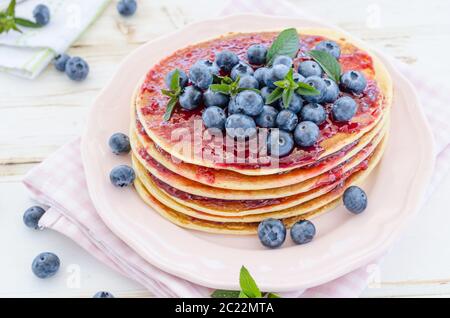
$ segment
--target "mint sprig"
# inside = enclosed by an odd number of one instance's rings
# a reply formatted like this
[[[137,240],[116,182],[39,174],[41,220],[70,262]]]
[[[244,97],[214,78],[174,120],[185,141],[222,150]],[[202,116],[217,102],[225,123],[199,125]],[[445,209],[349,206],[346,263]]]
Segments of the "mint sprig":
[[[322,68],[330,78],[334,80],[338,84],[340,80],[341,71],[341,67],[339,63],[334,56],[333,56],[327,52],[323,51],[316,50],[312,50],[307,53],[322,67]]]
[[[22,33],[22,32],[17,25],[32,28],[39,28],[42,26],[35,22],[19,17],[15,17],[16,0],[11,0],[6,10],[0,13],[0,33],[7,33],[12,30]]]
[[[247,269],[243,265],[240,270],[240,275],[239,280],[241,291],[221,290],[217,290],[212,293],[210,297],[217,298],[261,298],[265,297],[270,298],[280,298],[280,296],[274,293],[262,293],[257,285],[255,281]]]
[[[239,87],[240,77],[238,76],[234,82],[230,77],[226,76],[222,77],[218,76],[215,76],[215,81],[219,81],[221,83],[216,84],[212,84],[208,87],[214,92],[219,92],[226,95],[233,96],[234,96],[241,92],[245,90],[251,90],[256,92],[259,93],[260,91],[256,89],[250,88],[243,88]]]
[[[170,83],[170,90],[161,89],[162,94],[166,95],[166,96],[170,97],[170,99],[166,107],[166,109],[165,113],[163,117],[164,121],[169,121],[172,115],[174,109],[178,102],[180,96],[182,92],[182,89],[180,85],[180,74],[178,69],[176,69],[173,74]]]
[[[276,56],[282,55],[286,55],[292,58],[296,56],[300,46],[298,34],[296,28],[290,28],[282,31],[273,42],[271,46],[268,50],[266,58],[266,64],[270,66],[273,62]]]

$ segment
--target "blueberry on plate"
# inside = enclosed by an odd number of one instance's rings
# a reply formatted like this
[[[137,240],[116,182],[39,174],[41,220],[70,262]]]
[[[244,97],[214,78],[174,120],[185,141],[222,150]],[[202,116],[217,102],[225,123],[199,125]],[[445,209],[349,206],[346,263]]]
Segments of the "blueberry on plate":
[[[50,13],[49,9],[46,5],[40,4],[34,8],[33,13],[34,18],[37,24],[41,25],[39,26],[44,26],[48,24],[50,20]]]
[[[312,103],[305,105],[300,112],[300,117],[302,121],[309,121],[313,122],[317,125],[319,125],[325,122],[327,115],[323,106],[319,104],[315,103]]]
[[[279,55],[278,57],[277,55],[273,61],[273,65],[284,65],[290,68],[293,64],[293,61],[291,57],[284,55]]]
[[[114,298],[113,294],[109,293],[111,292],[104,291],[100,291],[96,293],[93,297],[94,298]]]
[[[110,180],[113,185],[117,187],[125,187],[131,185],[134,181],[136,176],[134,171],[130,166],[124,165],[119,165],[112,169],[110,173]]]
[[[310,121],[301,121],[297,126],[294,131],[294,140],[296,144],[297,145],[301,147],[309,147],[315,144],[319,138],[320,134],[320,131],[318,126],[314,123]]]
[[[231,51],[225,50],[216,54],[215,61],[219,68],[225,72],[228,73],[232,70],[233,67],[239,63],[239,59],[237,55]]]
[[[235,101],[237,109],[242,109],[243,113],[249,116],[256,116],[260,114],[263,110],[264,103],[263,99],[260,94],[256,93],[255,91],[249,90],[244,90],[236,95]]]
[[[278,64],[276,65],[275,65],[267,71],[265,72],[265,76],[264,81],[267,87],[272,88],[272,89],[276,87],[273,83],[277,81],[283,80],[290,69],[289,67],[283,64]]]
[[[265,84],[264,80],[265,72],[269,69],[265,67],[260,67],[254,71],[254,78],[258,81],[259,87],[263,87]]]
[[[255,73],[254,72],[251,66],[248,64],[242,61],[241,61],[233,67],[231,71],[231,75],[230,75],[233,80],[237,80],[238,77],[243,77],[246,75],[252,75]]]
[[[239,88],[256,89],[260,88],[259,87],[259,83],[258,82],[253,76],[249,75],[245,75],[240,78],[238,85]]]
[[[365,77],[362,73],[358,71],[351,70],[346,72],[341,75],[341,80],[340,84],[342,90],[350,93],[359,94],[363,92],[367,84],[366,78]]]
[[[223,109],[217,106],[210,106],[203,111],[202,117],[204,125],[208,128],[216,128],[222,130],[225,128],[226,115]]]
[[[256,125],[254,120],[252,117],[242,114],[231,114],[227,119],[225,125],[226,131],[229,136],[233,138],[246,138],[254,136],[256,133]]]
[[[34,274],[38,277],[42,279],[48,278],[56,274],[59,269],[60,265],[60,261],[57,255],[53,253],[48,252],[44,252],[35,257],[32,263],[32,270]]]
[[[312,76],[316,76],[320,77],[323,75],[323,71],[319,64],[316,62],[312,60],[308,60],[300,63],[299,64],[298,69],[298,73],[306,78]]]
[[[83,81],[88,76],[89,72],[89,66],[85,60],[79,57],[71,57],[66,63],[65,73],[71,80],[78,81]]]
[[[117,4],[117,11],[123,16],[129,16],[133,15],[136,11],[137,7],[137,4],[135,0],[120,0]]]
[[[58,71],[63,72],[65,71],[67,62],[70,58],[70,56],[66,54],[63,53],[56,56],[53,61],[53,64]]]
[[[278,128],[289,132],[294,130],[298,123],[298,118],[296,114],[289,110],[284,109],[279,112],[276,118],[276,124]]]
[[[340,55],[341,52],[340,47],[336,42],[329,40],[319,42],[316,46],[315,49],[320,51],[324,51],[328,53],[337,59],[339,59]]]
[[[282,99],[281,98],[279,104],[281,109],[286,109],[291,111],[296,114],[301,110],[303,106],[303,102],[304,102],[300,95],[299,95],[295,93],[292,96],[292,98],[288,106],[286,107],[284,104]]]
[[[42,207],[38,206],[34,206],[29,208],[24,212],[23,217],[23,221],[26,226],[33,229],[39,229],[39,225],[38,224],[40,219],[45,212],[45,211]]]
[[[206,66],[210,73],[215,75],[219,75],[220,70],[216,63],[212,62],[208,60],[202,59],[203,60],[199,60],[193,65],[202,65]]]
[[[203,64],[199,63],[199,64],[196,63],[190,68],[189,73],[189,77],[192,83],[197,87],[203,90],[206,90],[212,84],[213,80],[213,76],[211,72],[207,66]]]
[[[356,186],[350,186],[350,187],[346,189],[343,195],[343,202],[345,207],[351,212],[355,214],[358,214],[362,212],[366,209],[367,205],[368,202],[366,193],[360,187]]]
[[[300,220],[293,225],[290,231],[290,234],[292,239],[294,243],[299,244],[304,244],[308,243],[312,241],[316,233],[316,229],[313,223],[308,220]]]
[[[247,53],[248,60],[250,64],[257,65],[261,65],[265,63],[266,59],[267,52],[267,48],[265,45],[261,44],[254,44],[249,47]]]
[[[294,141],[291,133],[279,129],[277,130],[273,130],[269,133],[267,143],[268,151],[271,156],[278,158],[288,155],[292,151],[294,147]]]
[[[200,104],[202,100],[202,93],[199,89],[194,86],[187,86],[182,93],[179,98],[179,102],[181,107],[187,110],[192,110],[198,107]]]
[[[262,221],[258,226],[258,236],[260,241],[265,247],[272,248],[276,248],[280,246],[284,243],[286,236],[286,228],[282,221],[273,218],[269,218]]]
[[[309,85],[313,87],[320,92],[319,93],[318,95],[304,96],[303,97],[305,100],[311,103],[321,103],[323,102],[327,87],[323,78],[316,76],[311,76],[306,78],[304,82]]]
[[[355,114],[356,114],[357,108],[357,103],[351,97],[347,96],[344,96],[336,100],[331,109],[332,116],[335,121],[340,122],[346,122],[352,119]]]
[[[129,153],[130,149],[131,151],[130,141],[128,136],[122,133],[114,133],[110,138],[108,142],[109,146],[114,154],[118,155],[121,154]]]
[[[224,108],[228,105],[230,99],[229,96],[219,92],[215,92],[209,89],[203,93],[203,99],[204,103],[207,107],[212,106],[216,106]]]
[[[276,127],[276,119],[278,112],[274,107],[268,105],[264,105],[262,111],[255,119],[256,124],[260,127],[265,128],[272,128]]]
[[[179,76],[179,84],[181,88],[185,87],[187,85],[188,81],[188,77],[185,72],[179,69],[175,69],[166,74],[165,79],[165,83],[166,87],[170,89],[172,77],[176,70],[178,70]]]
[[[324,78],[323,81],[325,82],[326,86],[326,90],[324,95],[323,102],[330,103],[331,103],[335,102],[339,95],[339,88],[337,84],[332,80],[328,78]]]

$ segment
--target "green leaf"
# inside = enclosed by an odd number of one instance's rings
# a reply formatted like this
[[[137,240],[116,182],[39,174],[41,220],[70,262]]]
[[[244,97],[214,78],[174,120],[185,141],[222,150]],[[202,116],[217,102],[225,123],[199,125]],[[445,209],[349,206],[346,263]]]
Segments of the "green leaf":
[[[225,94],[230,94],[231,89],[230,85],[224,84],[213,84],[208,87],[214,92],[219,92]]]
[[[337,83],[339,83],[341,72],[341,67],[336,58],[327,52],[323,51],[315,50],[311,50],[308,54],[321,66],[328,76],[332,79]]]
[[[166,121],[169,121],[172,115],[174,109],[178,101],[178,97],[172,97],[169,101],[166,107],[166,111],[163,118],[165,122]]]
[[[248,296],[242,291],[239,292],[239,297],[237,298],[252,298]]]
[[[172,76],[170,84],[170,89],[174,92],[176,92],[180,90],[180,74],[178,69],[175,69],[175,70]]]
[[[320,93],[317,89],[307,83],[299,82],[297,83],[298,87],[296,90],[296,93],[300,95],[309,96],[314,96],[320,94]]]
[[[289,81],[285,80],[280,80],[282,81],[277,81],[273,83],[275,86],[285,89],[285,88],[289,88],[290,86],[290,85]]]
[[[239,291],[221,290],[215,290],[211,295],[212,298],[239,298],[240,293]]]
[[[256,284],[256,283],[253,278],[250,274],[248,270],[243,266],[242,265],[240,272],[240,280],[239,278],[241,288],[243,293],[250,298],[261,298],[262,296],[261,292]]]
[[[269,293],[267,297],[270,298],[281,298],[278,294],[274,293]]]
[[[175,97],[177,95],[171,90],[161,89],[161,93],[164,95],[171,97]]]
[[[271,104],[275,101],[281,98],[283,93],[283,89],[279,87],[278,87],[272,91],[272,93],[267,96],[266,100],[266,104]]]
[[[34,22],[23,18],[15,17],[14,20],[16,24],[26,27],[31,28],[38,28],[42,27],[42,26]]]
[[[282,94],[282,96],[283,104],[284,108],[288,108],[293,97],[294,91],[293,87],[288,89],[285,89]]]
[[[13,17],[14,17],[15,14],[16,0],[11,0],[7,8],[6,13],[8,16]]]
[[[267,53],[266,60],[266,64],[271,65],[275,57],[279,55],[285,55],[289,56],[294,59],[299,49],[299,39],[297,31],[295,28],[290,28],[282,31],[273,42]]]

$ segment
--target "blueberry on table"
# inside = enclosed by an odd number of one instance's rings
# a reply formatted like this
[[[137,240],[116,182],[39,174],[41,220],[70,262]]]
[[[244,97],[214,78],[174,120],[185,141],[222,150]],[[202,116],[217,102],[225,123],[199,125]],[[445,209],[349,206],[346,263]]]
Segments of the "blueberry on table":
[[[288,106],[284,105],[283,99],[280,99],[280,100],[279,104],[281,109],[286,109],[291,111],[296,114],[301,110],[303,106],[303,102],[304,102],[300,95],[299,95],[295,93],[292,96],[292,97]]]
[[[282,221],[273,218],[269,218],[262,221],[258,226],[258,235],[259,239],[263,246],[270,248],[275,248],[279,247],[284,243],[286,236],[286,228]]]
[[[356,114],[357,108],[357,104],[354,99],[348,96],[344,96],[336,100],[331,109],[332,116],[335,121],[340,122],[346,122],[352,119],[355,114]]]
[[[70,58],[70,56],[66,54],[63,53],[58,55],[54,58],[53,63],[55,67],[58,71],[63,72],[65,71],[67,62]]]
[[[306,77],[315,76],[321,77],[323,75],[323,71],[319,64],[317,62],[310,60],[306,61],[304,61],[299,64],[298,69],[298,73],[306,78]]]
[[[265,45],[261,44],[254,44],[249,47],[247,53],[248,60],[250,64],[257,65],[261,65],[265,63],[266,59],[267,52],[267,48]]]
[[[233,67],[239,63],[239,59],[237,55],[231,51],[225,50],[216,54],[215,61],[219,68],[226,73],[229,73],[232,69]]]
[[[246,138],[254,136],[256,133],[256,125],[254,120],[252,117],[242,114],[231,114],[227,119],[225,124],[226,132],[230,137],[235,138]]]
[[[114,154],[116,154],[116,155],[129,153],[130,149],[131,151],[130,141],[128,136],[122,133],[114,133],[110,138],[108,142],[109,146]]]
[[[41,25],[39,26],[44,26],[48,24],[50,20],[50,13],[49,9],[46,5],[40,4],[34,8],[33,13],[34,18],[37,24]]]
[[[314,145],[318,141],[320,134],[320,130],[318,126],[314,123],[310,121],[301,121],[297,126],[294,131],[294,140],[296,144],[301,147],[309,147]]]
[[[263,108],[262,112],[255,118],[255,122],[259,127],[266,128],[272,128],[276,127],[276,119],[278,112],[274,107],[268,105],[264,105]]]
[[[238,85],[239,88],[256,89],[260,88],[259,87],[259,83],[258,82],[253,76],[249,75],[244,75],[244,76],[240,78]]]
[[[137,4],[135,0],[120,0],[117,4],[117,11],[123,16],[129,16],[133,15],[136,11],[137,7]]]
[[[328,53],[337,59],[339,59],[341,52],[340,47],[336,42],[329,40],[319,42],[316,46],[315,49],[320,51],[324,51]]]
[[[262,99],[261,95],[251,90],[245,90],[237,94],[235,99],[235,103],[238,109],[242,109],[243,113],[249,116],[257,116],[262,112],[264,104],[263,97]]]
[[[289,71],[290,69],[289,67],[283,64],[278,64],[276,65],[275,65],[267,71],[265,72],[265,76],[264,80],[267,87],[272,88],[272,89],[276,87],[273,83],[277,81],[283,80]]]
[[[67,61],[65,71],[66,75],[72,80],[77,81],[83,81],[88,76],[89,72],[89,67],[86,61],[83,59],[79,57],[72,57]]]
[[[210,106],[203,111],[202,117],[204,125],[208,128],[216,128],[222,130],[223,130],[225,126],[226,116],[224,111],[222,108],[215,106]]]
[[[268,151],[270,155],[278,158],[288,155],[292,151],[294,147],[294,141],[291,133],[279,129],[271,131],[268,137],[267,143]]]
[[[110,173],[110,180],[113,185],[117,187],[125,187],[131,185],[134,181],[136,177],[134,170],[130,166],[124,165],[119,165],[112,169]]]
[[[350,187],[346,189],[343,195],[343,202],[345,207],[351,212],[355,214],[358,214],[362,212],[366,209],[367,205],[368,202],[366,193],[360,187],[356,186],[350,186]]]
[[[278,128],[289,132],[294,130],[298,123],[298,117],[296,114],[289,110],[281,110],[278,114],[276,118],[276,124]]]
[[[198,107],[200,104],[202,100],[202,92],[197,88],[193,86],[187,86],[182,93],[179,98],[179,102],[181,107],[187,110],[192,110]]]
[[[273,65],[284,65],[290,68],[292,67],[293,61],[291,57],[284,55],[280,55],[276,57],[275,58],[273,61]]]
[[[260,67],[254,71],[254,77],[258,82],[259,87],[261,87],[265,86],[264,78],[265,76],[265,72],[269,69],[265,67]]]
[[[203,90],[206,90],[212,84],[213,80],[213,76],[211,72],[208,67],[203,64],[195,64],[190,68],[189,73],[189,77],[192,83],[197,87]]]
[[[238,77],[242,77],[241,78],[246,75],[253,75],[254,73],[254,71],[252,67],[246,63],[242,61],[241,61],[233,67],[231,71],[231,75],[230,75],[233,80],[237,80]]]
[[[207,107],[214,106],[222,107],[223,108],[227,106],[230,100],[229,96],[219,92],[215,92],[209,89],[203,93],[203,99],[204,103]]]
[[[168,73],[166,74],[165,79],[165,83],[166,87],[170,89],[171,87],[171,81],[174,74],[177,70],[178,70],[179,76],[179,84],[181,88],[185,87],[187,85],[188,81],[188,77],[184,71],[179,69],[173,69]]]
[[[324,97],[326,93],[327,87],[325,82],[324,79],[318,76],[311,76],[306,78],[304,82],[309,85],[313,87],[320,92],[319,93],[318,95],[304,96],[303,97],[305,100],[311,103],[321,103],[324,101]]]
[[[340,85],[342,90],[350,93],[359,94],[363,92],[367,84],[366,78],[365,77],[362,73],[358,71],[351,70],[346,72],[341,75],[341,79]]]
[[[326,90],[324,95],[323,102],[330,103],[331,103],[335,102],[339,95],[339,88],[337,84],[332,80],[328,78],[324,78],[323,81],[325,82],[326,86]]]
[[[325,122],[327,115],[323,106],[319,104],[315,103],[312,103],[305,105],[300,112],[300,117],[302,121],[309,121],[313,122],[317,125],[319,125]]]
[[[39,225],[38,224],[40,219],[45,212],[45,211],[42,207],[38,206],[34,206],[29,208],[24,212],[23,217],[23,221],[26,226],[33,229],[39,229]]]
[[[42,279],[48,278],[55,275],[58,271],[60,266],[60,261],[57,255],[53,253],[48,252],[44,252],[35,257],[32,263],[32,270],[34,274],[38,277]]]
[[[109,293],[111,292],[104,291],[100,291],[96,293],[93,297],[94,298],[114,298],[113,294]]]
[[[307,220],[300,220],[293,225],[290,231],[290,234],[293,241],[297,244],[304,244],[308,243],[312,241],[316,233],[316,229],[314,225],[311,221]]]

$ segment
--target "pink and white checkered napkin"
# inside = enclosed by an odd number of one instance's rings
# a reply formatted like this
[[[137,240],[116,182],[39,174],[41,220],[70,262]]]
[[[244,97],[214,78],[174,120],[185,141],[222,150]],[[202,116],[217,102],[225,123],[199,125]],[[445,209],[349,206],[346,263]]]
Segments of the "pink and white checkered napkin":
[[[208,297],[212,291],[208,288],[194,284],[169,274],[147,262],[110,231],[97,214],[88,193],[80,152],[80,140],[78,138],[64,146],[28,173],[23,181],[37,201],[50,207],[39,222],[41,226],[55,230],[72,239],[98,259],[124,275],[140,283],[154,295],[160,297]],[[441,85],[433,85],[428,77],[420,76],[404,65],[398,66],[415,85],[435,137],[437,156],[435,171],[429,190],[429,194],[446,173],[450,165],[450,125],[446,124],[450,121],[450,97],[442,94],[450,90],[443,90]],[[358,297],[366,286],[370,275],[369,267],[365,266],[335,280],[313,288],[285,293],[281,293],[283,297]],[[283,1],[278,1],[276,6],[269,5],[273,2],[266,0],[257,0],[247,1],[231,0],[222,14],[229,14],[239,12],[268,13],[287,16],[301,15],[297,8]],[[438,92],[435,87],[441,88]]]

